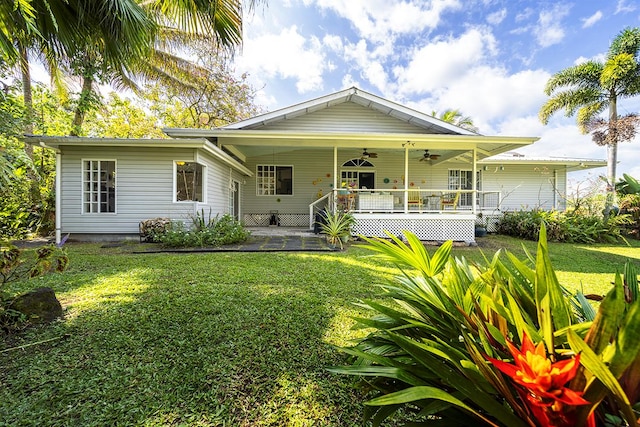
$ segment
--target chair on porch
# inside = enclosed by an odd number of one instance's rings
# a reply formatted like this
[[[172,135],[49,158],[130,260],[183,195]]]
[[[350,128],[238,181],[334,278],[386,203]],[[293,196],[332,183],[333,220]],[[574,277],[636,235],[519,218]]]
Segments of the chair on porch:
[[[441,210],[445,210],[446,208],[451,207],[452,210],[456,210],[457,208],[460,196],[460,192],[458,191],[456,192],[443,195],[443,196],[440,203],[441,205]]]
[[[423,201],[421,197],[420,188],[418,187],[417,189],[413,190],[409,190],[407,194],[407,199],[408,205],[409,207],[413,206],[417,206],[421,210],[423,206]]]

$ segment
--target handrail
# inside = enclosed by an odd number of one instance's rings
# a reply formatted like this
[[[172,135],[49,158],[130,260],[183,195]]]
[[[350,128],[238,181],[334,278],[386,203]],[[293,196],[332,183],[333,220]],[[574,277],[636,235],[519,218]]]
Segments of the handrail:
[[[310,231],[314,229],[314,221],[315,223],[314,216],[314,208],[315,210],[317,204],[327,199],[331,196],[332,196],[332,193],[328,193],[310,204],[309,204],[310,224],[309,222],[310,227]]]

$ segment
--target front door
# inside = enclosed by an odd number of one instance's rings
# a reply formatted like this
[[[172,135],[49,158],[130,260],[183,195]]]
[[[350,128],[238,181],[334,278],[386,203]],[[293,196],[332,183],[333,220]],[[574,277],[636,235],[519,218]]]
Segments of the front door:
[[[374,189],[375,187],[375,174],[372,172],[359,172],[359,187],[362,188]]]
[[[347,171],[343,170],[341,174],[342,182],[343,183],[348,186],[360,189],[364,188],[369,189],[375,189],[375,172],[366,172],[354,170],[352,171]]]

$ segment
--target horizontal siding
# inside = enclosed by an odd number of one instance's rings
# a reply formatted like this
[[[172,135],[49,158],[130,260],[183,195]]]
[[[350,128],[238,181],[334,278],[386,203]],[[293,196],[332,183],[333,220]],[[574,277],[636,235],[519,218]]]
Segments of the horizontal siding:
[[[62,220],[62,233],[137,233],[140,221],[156,217],[167,217],[178,220],[186,220],[200,208],[211,209],[213,213],[226,213],[227,205],[229,168],[221,165],[205,154],[199,159],[207,166],[207,203],[173,202],[173,160],[195,161],[197,154],[195,149],[118,147],[115,151],[104,147],[63,147],[61,168],[62,178],[61,210]],[[105,160],[116,160],[116,213],[90,214],[82,214],[82,159]]]
[[[566,180],[566,169],[563,165],[557,168],[558,183],[554,186],[554,169],[549,168],[541,170],[537,165],[503,165],[503,171],[499,167],[489,166],[489,171],[482,171],[483,191],[502,191],[502,211],[511,210],[528,210],[537,208],[547,210],[554,209],[554,196],[557,203],[558,210],[565,210]]]
[[[326,194],[332,190],[333,176],[333,149],[326,150],[300,150],[263,156],[247,158],[247,167],[255,173],[257,164],[274,164],[283,166],[292,165],[294,169],[294,196],[256,196],[255,177],[247,178],[246,185],[243,189],[243,213],[267,213],[273,209],[282,213],[303,214],[308,212],[308,205],[317,199],[318,193]],[[552,209],[554,200],[553,170],[545,171],[535,170],[533,165],[505,165],[503,170],[481,171],[481,189],[485,191],[501,191],[503,196],[502,210],[529,209],[533,208]],[[470,170],[472,166],[467,163],[448,162],[435,165],[418,161],[420,153],[412,155],[409,164],[409,182],[414,184],[411,188],[434,189],[446,189],[448,184],[448,174],[450,169]],[[382,152],[377,159],[370,159],[376,179],[376,189],[404,188],[403,178],[404,172],[404,156],[401,150],[396,153]],[[558,209],[565,209],[565,202],[563,196],[566,192],[566,173],[563,167],[558,169],[558,192],[557,197]],[[358,157],[361,152],[357,150],[338,150],[338,164],[342,165],[345,161]],[[390,183],[384,183],[385,178],[389,179]],[[342,168],[338,167],[339,175]]]
[[[262,130],[297,131],[324,132],[360,132],[383,133],[436,133],[432,130],[430,131],[374,110],[351,102],[346,102],[314,112],[254,128]]]
[[[326,194],[332,190],[333,176],[333,150],[301,150],[248,158],[246,167],[255,172],[257,164],[274,164],[282,166],[294,165],[294,196],[257,196],[255,176],[247,180],[243,197],[245,213],[264,213],[275,209],[282,213],[308,213],[308,205],[318,199],[318,193]],[[409,181],[414,183],[413,188],[446,188],[449,168],[458,168],[469,169],[468,165],[447,163],[435,166],[418,161],[421,154],[416,151],[409,164]],[[380,153],[379,158],[369,160],[375,167],[366,170],[375,172],[376,189],[393,189],[394,186],[400,189],[404,188],[403,180],[404,170],[404,154],[399,149],[398,153]],[[341,165],[348,160],[359,157],[361,150],[338,150],[338,164]],[[389,179],[390,183],[384,183],[385,178]],[[343,169],[339,166],[338,173]]]

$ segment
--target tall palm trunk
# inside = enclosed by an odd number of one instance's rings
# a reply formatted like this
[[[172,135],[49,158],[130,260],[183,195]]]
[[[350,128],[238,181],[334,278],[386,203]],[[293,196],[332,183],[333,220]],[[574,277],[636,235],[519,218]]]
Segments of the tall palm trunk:
[[[80,97],[78,104],[75,110],[74,118],[72,124],[71,136],[77,136],[80,134],[85,115],[90,107],[93,88],[93,77],[89,76],[83,76],[82,91],[81,89]]]
[[[615,189],[617,154],[618,147],[617,124],[618,115],[617,114],[617,96],[613,91],[610,95],[609,114],[609,135],[612,136],[611,142],[607,147],[607,178],[606,197],[604,213],[605,220],[608,219],[612,207],[615,201]]]
[[[30,70],[28,55],[28,52],[25,46],[22,42],[18,42],[19,57],[19,63],[21,75],[23,94],[23,99],[25,107],[26,117],[24,129],[24,134],[33,134],[34,111],[32,95],[32,90]],[[33,159],[33,147],[29,144],[25,144],[24,150],[31,159]]]

